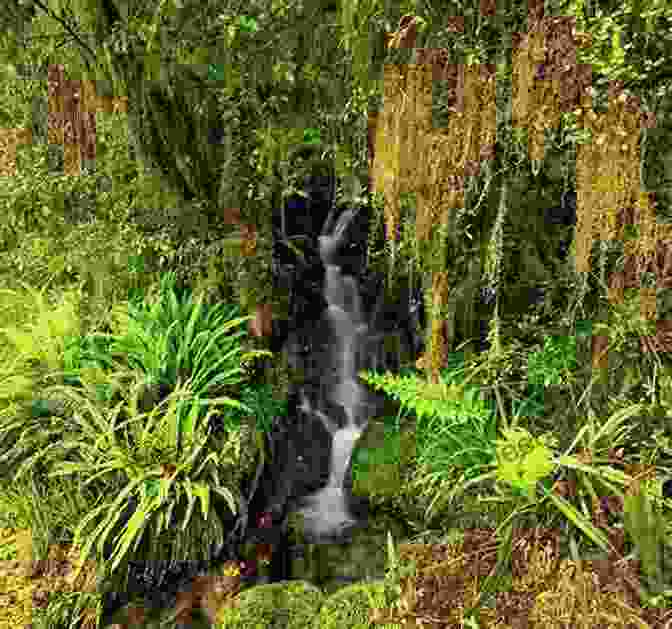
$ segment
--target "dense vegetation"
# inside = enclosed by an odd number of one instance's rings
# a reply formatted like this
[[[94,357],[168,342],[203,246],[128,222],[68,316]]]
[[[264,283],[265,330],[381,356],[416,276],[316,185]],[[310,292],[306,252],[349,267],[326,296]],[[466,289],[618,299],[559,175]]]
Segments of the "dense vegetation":
[[[506,79],[508,36],[525,30],[527,3],[476,3],[454,8],[461,29],[438,3],[313,3],[305,9],[290,3],[144,3],[67,1],[10,0],[0,19],[0,129],[31,129],[34,142],[18,147],[16,171],[0,175],[0,512],[5,560],[52,557],[61,543],[75,566],[86,558],[86,581],[30,568],[33,578],[54,577],[32,597],[18,573],[3,575],[2,593],[16,589],[6,626],[18,627],[32,607],[34,627],[96,626],[102,598],[93,585],[127,562],[158,555],[205,559],[210,548],[225,545],[235,519],[241,479],[265,456],[257,435],[287,409],[277,363],[253,378],[245,363],[266,345],[246,332],[253,304],[274,300],[270,251],[272,209],[323,161],[336,163],[339,203],[367,205],[367,114],[381,102],[383,63],[408,63],[413,51],[385,48],[385,37],[406,12],[423,18],[416,47],[449,46],[456,58],[472,63],[498,62]],[[390,538],[388,570],[393,597],[375,601],[400,616],[430,617],[439,608],[459,608],[454,580],[420,602],[409,594],[407,579],[446,560],[432,555],[458,528],[462,535],[462,565],[451,578],[471,579],[469,552],[486,552],[489,572],[467,609],[489,622],[486,601],[502,575],[523,579],[504,606],[509,620],[524,588],[562,598],[572,591],[569,572],[539,568],[541,588],[516,561],[521,523],[558,530],[563,559],[593,559],[626,566],[619,583],[637,574],[640,599],[630,607],[669,607],[672,455],[672,374],[666,352],[645,352],[642,339],[652,335],[633,290],[620,308],[606,303],[605,273],[616,253],[584,283],[571,266],[572,203],[566,195],[576,146],[582,140],[571,117],[564,118],[543,164],[531,166],[525,142],[504,117],[498,126],[499,174],[525,191],[541,180],[549,189],[522,198],[541,211],[537,224],[523,202],[507,227],[500,344],[486,327],[478,344],[459,345],[480,333],[474,326],[497,295],[467,277],[471,258],[481,255],[490,235],[470,248],[486,180],[476,178],[452,241],[456,274],[465,276],[446,313],[456,330],[441,382],[429,385],[411,364],[399,374],[362,374],[363,379],[401,402],[400,418],[387,418],[385,448],[358,451],[353,477],[374,501],[413,522],[424,549],[399,554]],[[657,116],[658,125],[646,138],[642,155],[643,180],[657,193],[659,222],[669,222],[672,192],[668,177],[672,16],[664,3],[635,1],[594,8],[573,2],[553,9],[579,16],[578,26],[593,36],[578,62],[592,64],[597,102],[605,101],[609,80],[619,79]],[[48,143],[47,68],[60,62],[70,77],[96,79],[103,94],[128,97],[129,111],[96,115],[96,167],[77,177],[63,175],[63,147]],[[372,238],[369,261],[391,275],[414,269],[413,199],[403,199],[397,266],[390,266],[390,248]],[[590,339],[599,324],[610,341],[608,371],[594,379]],[[225,215],[232,208],[257,229],[257,256],[239,255],[246,234]],[[218,567],[226,586],[214,604],[234,591],[241,567]],[[485,515],[499,534],[493,554],[490,538],[466,522],[473,513],[481,526]],[[533,266],[548,283],[531,296],[523,274]],[[401,418],[413,427],[413,456],[407,456]],[[436,119],[449,115],[442,86],[437,86]],[[166,591],[155,607],[179,607],[179,593]],[[143,574],[148,589],[162,589],[151,574]],[[667,294],[660,290],[661,320],[667,310]],[[651,628],[664,617],[649,609]],[[7,135],[1,135],[0,150],[7,155]],[[635,557],[642,568],[628,573]]]

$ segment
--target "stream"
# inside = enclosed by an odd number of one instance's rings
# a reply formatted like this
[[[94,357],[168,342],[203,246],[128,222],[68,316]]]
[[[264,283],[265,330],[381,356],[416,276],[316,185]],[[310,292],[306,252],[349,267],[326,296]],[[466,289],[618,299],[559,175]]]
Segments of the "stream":
[[[317,419],[331,436],[331,446],[328,482],[323,488],[303,498],[297,510],[303,520],[303,533],[307,542],[335,541],[347,539],[355,529],[365,523],[350,508],[345,489],[345,478],[351,462],[353,451],[369,420],[372,396],[357,378],[357,347],[364,342],[369,329],[364,321],[361,295],[355,278],[344,273],[338,262],[338,252],[343,243],[347,227],[356,212],[350,210],[341,214],[331,234],[321,234],[319,241],[320,257],[325,267],[324,296],[327,306],[324,317],[333,339],[323,370],[325,378],[323,389],[330,403],[341,407],[345,412],[340,421],[312,403],[311,399],[301,391],[301,410]]]

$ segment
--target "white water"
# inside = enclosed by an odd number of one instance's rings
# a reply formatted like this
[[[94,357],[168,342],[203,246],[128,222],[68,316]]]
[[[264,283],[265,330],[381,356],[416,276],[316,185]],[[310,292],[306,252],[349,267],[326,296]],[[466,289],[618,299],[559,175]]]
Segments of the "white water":
[[[337,376],[336,382],[328,394],[331,400],[344,408],[347,419],[345,426],[341,427],[319,409],[313,408],[305,395],[301,395],[301,409],[317,417],[332,435],[332,443],[329,480],[325,487],[305,499],[305,504],[298,511],[303,517],[304,531],[308,537],[324,538],[334,535],[356,522],[348,508],[344,488],[345,478],[356,443],[365,429],[369,417],[364,407],[369,392],[357,380],[357,353],[369,331],[363,320],[361,298],[356,280],[352,277],[343,275],[339,266],[334,263],[347,224],[354,214],[351,210],[341,215],[331,236],[320,236],[320,256],[326,268],[324,295],[328,305],[326,317],[336,340],[331,355],[332,367]]]

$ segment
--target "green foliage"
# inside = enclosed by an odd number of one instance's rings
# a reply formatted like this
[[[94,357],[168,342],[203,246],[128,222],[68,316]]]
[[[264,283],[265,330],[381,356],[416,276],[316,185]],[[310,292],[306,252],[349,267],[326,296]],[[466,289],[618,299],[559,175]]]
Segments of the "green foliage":
[[[401,445],[400,433],[397,426],[392,426],[384,425],[384,439],[382,447],[370,448],[355,448],[353,455],[353,479],[363,470],[368,469],[375,468],[380,465],[396,464],[400,463]]]
[[[215,492],[217,461],[208,455],[189,474],[186,467],[167,480],[154,471],[163,461],[173,461],[180,434],[198,446],[203,406],[195,399],[216,387],[241,387],[238,370],[241,348],[218,344],[218,319],[204,306],[167,294],[151,308],[132,299],[116,311],[125,311],[127,330],[112,337],[91,334],[81,337],[49,315],[32,324],[9,324],[2,335],[13,361],[5,361],[0,377],[2,411],[27,437],[14,453],[27,458],[31,446],[74,475],[75,465],[89,466],[80,475],[89,479],[125,465],[133,492],[142,498],[141,515],[116,536],[115,562],[121,560],[143,533],[159,535],[169,513],[179,511],[192,537],[201,543],[214,527],[205,523]],[[155,133],[145,147],[160,162],[174,156],[172,171],[194,189],[197,170],[206,184],[200,192],[211,200],[232,181],[235,185],[218,199],[222,207],[247,204],[246,212],[263,215],[272,168],[296,143],[316,141],[326,125],[305,129],[293,119],[305,76],[317,92],[338,74],[323,58],[302,66],[305,50],[292,31],[299,31],[293,7],[252,5],[249,16],[230,15],[214,21],[208,4],[204,29],[188,16],[195,7],[162,3],[105,32],[115,56],[144,50],[161,36],[185,31],[176,46],[161,46],[161,59],[146,57],[147,64],[171,66],[179,48],[184,68],[197,62],[208,69],[208,82],[225,81],[224,87],[210,85],[212,103],[198,93],[192,101],[181,99],[187,111],[216,111],[214,117],[232,131],[226,158],[243,167],[219,168],[223,160],[199,161],[205,130],[212,121],[197,117],[180,127],[180,136],[194,140],[189,149],[171,151],[170,139],[161,138],[178,109],[164,91],[170,106],[164,118],[153,100],[146,113]],[[138,273],[125,264],[133,256],[171,256],[171,240],[164,234],[139,234],[126,220],[132,209],[179,206],[179,193],[166,194],[159,177],[139,177],[135,163],[128,155],[127,116],[98,116],[98,172],[95,177],[71,178],[48,176],[46,152],[39,146],[20,148],[18,177],[5,179],[0,197],[0,239],[3,268],[38,286],[52,279],[79,282],[81,288],[104,287],[111,276],[123,294],[125,282],[137,288]],[[494,413],[479,399],[477,389],[445,379],[436,387],[413,377],[372,376],[368,381],[402,401],[402,409],[418,415],[418,445],[427,463],[439,468],[461,465],[472,477],[481,468],[498,462],[499,479],[530,499],[538,480],[548,500],[550,487],[543,482],[553,464],[568,466],[590,494],[590,478],[620,483],[608,469],[584,466],[568,455],[552,463],[549,449],[534,440],[527,450],[513,434],[504,443],[518,447],[510,461],[503,458],[505,445],[496,439]],[[664,47],[669,41],[669,10],[664,3],[626,1],[608,16],[585,17],[595,44],[578,59],[608,78],[624,78],[632,85],[647,85],[671,66]],[[387,15],[381,2],[343,5],[345,56],[337,62],[356,68],[349,102],[333,98],[333,106],[354,134],[360,132],[352,118],[366,111],[378,86],[366,84],[373,33],[393,29],[395,16]],[[114,359],[126,357],[126,364],[155,380],[176,384],[191,375],[193,388],[174,393],[161,408],[141,416],[131,402],[127,407],[136,441],[147,446],[142,456],[106,432],[116,422],[115,409],[101,410],[111,398],[111,381]],[[32,397],[38,363],[61,369],[85,388],[86,398],[70,391],[81,408],[75,426],[22,421],[12,405],[17,397]],[[44,15],[35,22],[34,37],[52,36],[41,45],[20,47],[18,38],[3,36],[0,57],[24,61],[65,60],[68,71],[82,65],[76,48],[62,45],[62,24]],[[545,341],[544,349],[528,357],[528,375],[533,393],[561,382],[576,366],[574,338]],[[267,388],[249,386],[241,389],[238,404],[226,404],[225,425],[231,431],[241,416],[251,411],[263,427],[284,405],[270,398]],[[28,127],[29,83],[13,81],[9,66],[0,83],[0,126]],[[627,531],[642,543],[646,535],[659,541],[660,533],[643,515],[644,507],[626,503]],[[118,496],[102,509],[88,509],[99,521],[89,538],[109,539],[122,503]],[[608,331],[615,348],[643,333],[629,308]],[[101,227],[68,226],[65,214],[85,196]],[[554,498],[557,508],[604,548],[607,543],[584,523],[570,504]],[[467,18],[466,35],[457,37],[468,58],[480,58],[487,46],[469,43],[473,26]],[[398,441],[386,439],[386,449],[370,454],[369,464],[396,459]],[[649,574],[656,578],[658,551],[653,546],[640,550]],[[212,39],[230,56],[223,61],[192,41]],[[590,434],[592,447],[599,437],[602,445],[611,445],[617,436],[600,430]],[[232,466],[236,459],[235,443],[230,441],[219,455]],[[64,461],[64,452],[76,440],[89,442],[67,451],[78,461]],[[47,442],[66,431],[68,437],[47,452]],[[104,192],[96,188],[107,176],[113,185]],[[253,269],[250,284],[267,282]],[[45,418],[45,408],[35,400],[35,414]],[[199,91],[185,81],[173,89]],[[307,18],[308,28],[318,33],[319,22]],[[399,16],[418,7],[397,5]],[[200,164],[217,165],[217,177]],[[92,26],[91,15],[85,15],[79,25]],[[270,86],[269,94],[256,94],[257,88]],[[320,111],[321,123],[335,114]],[[101,288],[97,295],[110,299],[111,293]],[[215,373],[226,371],[227,377],[216,382]],[[232,359],[215,369],[220,356]],[[220,497],[231,499],[222,483]],[[200,70],[185,70],[185,74],[197,76]],[[109,386],[102,396],[98,385]],[[283,107],[290,115],[278,116]],[[115,221],[124,227],[112,230]]]
[[[36,86],[25,80],[17,80],[17,71],[10,57],[1,59],[10,63],[0,63],[0,128],[26,128],[30,120],[29,113],[26,103],[30,103],[36,92]],[[0,42],[0,58],[4,57],[4,47]]]
[[[552,452],[540,438],[532,438],[529,432],[520,428],[502,429],[503,439],[497,440],[497,478],[527,495],[536,487],[536,482],[552,472],[555,464],[551,460]]]
[[[198,393],[202,393],[216,386],[234,386],[243,381],[237,377],[244,373],[238,362],[254,356],[269,354],[262,352],[250,352],[238,358],[242,353],[238,340],[247,335],[246,329],[231,334],[231,329],[242,326],[251,316],[241,317],[238,305],[208,307],[200,296],[195,302],[188,293],[179,298],[174,290],[175,274],[169,273],[162,278],[159,298],[151,304],[134,300],[128,301],[128,314],[123,311],[124,306],[116,307],[120,335],[94,335],[100,339],[112,339],[111,352],[123,355],[128,358],[129,366],[145,373],[150,381],[176,384],[180,376],[191,374]],[[226,375],[210,380],[209,375],[223,370]],[[238,366],[225,370],[219,369],[222,364]]]
[[[545,337],[543,350],[532,353],[528,356],[528,379],[533,384],[542,384],[546,386],[562,384],[564,378],[577,368],[576,351],[576,338],[572,336],[565,336],[561,337]]]
[[[645,318],[641,315],[639,296],[639,290],[634,291],[627,291],[623,303],[610,305],[609,312],[609,320],[605,322],[598,322],[594,324],[595,334],[603,334],[609,337],[609,349],[617,352],[621,352],[629,348],[634,344],[639,345],[639,336],[651,336],[655,334],[655,323]]]
[[[204,427],[217,407],[245,408],[241,403],[228,395],[202,400],[203,394],[217,386],[235,387],[241,383],[240,356],[246,357],[238,344],[242,333],[231,332],[248,319],[216,307],[203,314],[201,300],[192,303],[190,295],[180,298],[174,293],[173,276],[167,276],[161,284],[158,300],[150,306],[137,299],[115,311],[122,315],[117,335],[91,335],[77,339],[73,329],[45,329],[45,347],[51,335],[64,345],[52,358],[52,367],[61,362],[69,377],[77,377],[82,390],[60,385],[45,388],[45,394],[62,396],[76,405],[73,418],[50,418],[53,430],[47,430],[44,422],[2,456],[15,461],[17,482],[30,473],[38,462],[45,461],[50,476],[75,475],[88,483],[98,478],[118,479],[121,473],[128,482],[112,501],[98,506],[78,525],[75,536],[79,543],[87,543],[85,553],[90,553],[94,543],[111,535],[126,497],[134,493],[141,500],[140,510],[124,531],[118,533],[111,573],[123,562],[145,532],[152,539],[159,539],[174,512],[182,526],[175,542],[175,552],[182,553],[195,540],[222,540],[223,528],[211,511],[213,498],[224,498],[234,514],[241,441],[232,432],[217,451],[208,450],[209,436]],[[129,398],[109,409],[110,390],[101,398],[98,386],[113,381],[126,372],[121,365],[119,374],[104,372],[112,366],[112,355],[124,360],[129,366],[162,381],[174,379],[178,386],[161,405],[145,413],[138,413],[138,400],[146,381],[135,382]],[[24,353],[41,356],[42,346],[34,345],[34,337],[13,333],[14,344],[24,342]],[[3,434],[27,427],[26,419],[20,415],[4,423]],[[162,466],[174,466],[174,473],[168,479]],[[192,514],[198,498],[202,520]],[[123,424],[117,421],[123,408],[128,419]],[[89,537],[86,533],[96,517],[97,525]],[[124,425],[128,426],[125,441],[119,431]],[[203,419],[203,408],[210,405],[211,411]],[[208,519],[205,539],[202,529]]]
[[[46,608],[38,608],[33,611],[32,625],[33,629],[52,629],[56,627],[64,627],[68,629],[77,629],[84,625],[83,619],[89,614],[91,609],[95,609],[99,599],[98,595],[89,593],[57,591],[49,593],[49,602]]]
[[[38,449],[21,464],[15,475],[19,481],[43,458],[49,463],[50,477],[77,475],[88,482],[100,477],[116,480],[120,475],[127,481],[113,498],[92,510],[79,522],[75,535],[75,543],[83,548],[83,556],[89,557],[94,545],[99,550],[114,531],[116,542],[110,574],[127,558],[132,545],[135,549],[145,531],[150,540],[160,540],[174,513],[179,525],[174,541],[176,551],[203,557],[203,539],[222,542],[224,533],[221,520],[212,502],[215,497],[223,498],[232,512],[236,511],[235,489],[222,484],[221,471],[228,469],[230,478],[239,462],[239,444],[234,434],[219,452],[210,451],[206,448],[209,438],[204,427],[213,411],[199,423],[200,407],[197,398],[191,395],[187,384],[173,392],[163,404],[148,413],[137,413],[137,398],[140,388],[136,387],[130,401],[125,403],[132,441],[121,439],[118,417],[124,403],[117,404],[114,409],[101,409],[90,386],[81,393],[69,387],[51,387],[49,392],[58,393],[78,403],[81,410],[74,417],[78,427],[77,433],[61,429],[63,440]],[[139,509],[123,530],[119,529],[117,521],[131,493],[139,499]],[[184,400],[187,395],[191,401],[188,416],[178,417],[178,400]],[[179,419],[184,419],[181,436],[176,429]],[[194,514],[197,500],[201,508]]]
[[[514,417],[543,417],[545,413],[545,397],[544,385],[534,385],[528,384],[526,391],[526,395],[522,400],[514,399],[512,402],[512,410]]]
[[[249,33],[256,32],[258,29],[257,23],[255,19],[247,16],[241,15],[239,18],[239,26],[241,31]]]
[[[450,383],[450,377],[443,372],[441,381],[437,384],[426,382],[417,372],[398,376],[390,373],[360,372],[359,376],[375,389],[382,390],[401,403],[402,411],[410,409],[420,418],[451,414],[462,405],[470,405],[474,400],[464,400],[460,397],[463,392],[462,387]]]
[[[247,331],[232,333],[233,329],[242,325],[250,317],[238,317],[238,307],[221,305],[211,308],[205,307],[201,298],[193,302],[190,293],[178,298],[174,290],[175,275],[169,274],[162,279],[159,297],[152,305],[133,299],[126,306],[115,307],[117,334],[92,334],[85,340],[71,342],[68,346],[64,375],[77,381],[84,372],[84,367],[93,366],[94,374],[102,368],[110,368],[116,360],[122,362],[122,368],[144,374],[146,384],[167,384],[175,387],[189,377],[193,392],[199,402],[201,416],[208,406],[218,404],[250,412],[250,408],[229,395],[208,399],[207,394],[224,387],[229,391],[243,383],[241,362],[253,356],[268,354],[258,351],[243,353],[238,341]],[[178,435],[182,430],[188,414],[194,409],[193,402],[178,402]],[[111,399],[112,387],[94,375],[98,382],[93,382],[103,399]],[[87,344],[94,349],[82,349]]]
[[[3,293],[13,295],[25,301],[24,320],[18,320],[15,325],[9,325],[0,329],[0,333],[9,352],[6,358],[13,358],[17,363],[15,367],[21,366],[26,367],[35,363],[42,363],[54,370],[59,368],[68,338],[75,334],[79,329],[78,307],[81,296],[75,291],[70,291],[62,295],[59,303],[55,305],[50,304],[46,296],[46,287],[40,290],[32,289],[24,284],[25,293],[20,295],[10,290],[2,290]]]
[[[21,153],[32,153],[29,172],[25,173],[22,164],[23,160],[17,159],[17,175],[10,177],[3,177],[3,184],[0,202],[2,208],[0,228],[0,238],[4,248],[13,248],[25,238],[25,233],[38,232],[43,234],[50,233],[57,236],[63,232],[65,226],[63,216],[64,200],[69,186],[65,177],[52,178],[46,174],[46,147],[32,148],[28,150],[24,149]]]
[[[624,501],[624,524],[626,532],[636,546],[646,580],[646,586],[643,590],[646,599],[663,594],[668,597],[672,595],[672,581],[664,579],[666,574],[670,574],[671,562],[669,557],[670,543],[667,534],[667,525],[661,511],[646,494],[645,488],[633,486],[631,491],[626,494]]]
[[[273,397],[273,389],[271,384],[264,385],[246,385],[242,387],[240,399],[242,404],[251,411],[248,412],[242,409],[232,409],[227,413],[225,425],[240,426],[240,421],[248,414],[253,416],[256,421],[256,430],[266,432],[270,431],[274,416],[286,415],[288,408],[286,400],[278,400]]]
[[[629,87],[639,90],[655,88],[659,94],[663,91],[669,91],[669,77],[665,70],[670,67],[670,43],[672,39],[672,12],[668,3],[657,0],[628,0],[605,9],[600,7],[590,12],[586,10],[588,4],[582,0],[563,3],[562,13],[577,16],[577,29],[590,32],[593,44],[588,48],[577,50],[577,63],[591,64],[596,74],[608,80],[622,80]]]
[[[136,198],[138,203],[151,203],[146,191],[141,194],[146,181],[137,178],[137,166],[129,156],[126,119],[121,116],[98,115],[97,120],[97,169],[94,175],[75,177],[54,174],[49,171],[46,145],[20,146],[17,155],[17,174],[4,179],[0,200],[0,240],[3,244],[0,260],[1,272],[18,276],[30,285],[39,286],[51,281],[60,286],[76,283],[92,297],[86,306],[93,310],[100,307],[99,298],[119,298],[139,277],[126,266],[129,255],[151,257],[152,252],[166,254],[166,243],[157,238],[141,234],[129,221],[131,199]],[[30,97],[46,98],[46,89],[42,81],[14,80],[17,95],[25,92],[24,85],[35,83],[22,103],[17,103],[17,112],[23,111],[23,118],[15,124],[19,127],[30,127]]]
[[[478,387],[469,387],[451,383],[457,375],[449,370],[443,370],[440,384],[434,384],[426,381],[417,375],[397,376],[391,374],[359,373],[363,380],[402,402],[401,412],[407,409],[415,413],[418,419],[416,429],[418,463],[427,465],[436,471],[446,471],[452,466],[465,468],[468,477],[476,476],[479,469],[490,464],[495,456],[494,443],[496,432],[496,417],[491,408],[481,399]]]
[[[78,372],[83,369],[90,366],[99,367],[110,369],[114,368],[114,363],[111,357],[111,340],[93,335],[87,335],[83,336],[74,336],[69,339],[64,349],[63,358],[64,371],[75,378]]]

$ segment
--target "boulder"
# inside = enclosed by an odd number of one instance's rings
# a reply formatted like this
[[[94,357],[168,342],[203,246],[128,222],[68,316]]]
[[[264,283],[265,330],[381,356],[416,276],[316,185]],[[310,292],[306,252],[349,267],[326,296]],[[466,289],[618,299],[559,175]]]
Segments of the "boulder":
[[[244,591],[236,597],[235,602],[224,605],[217,614],[217,629],[224,629],[310,629],[368,629],[376,626],[368,620],[372,610],[380,609],[381,613],[392,607],[394,593],[382,580],[358,583],[341,588],[329,596],[325,596],[320,589],[304,581],[288,581],[257,586]]]
[[[373,629],[376,625],[370,621],[372,611],[378,609],[384,614],[391,605],[393,594],[382,580],[373,582],[355,584],[342,588],[327,598],[320,608],[319,612],[310,629]]]
[[[424,503],[410,485],[417,470],[415,420],[411,418],[402,416],[399,431],[391,424],[395,418],[377,418],[370,421],[357,446],[353,455],[353,469],[351,478],[353,495],[357,497],[365,497],[373,507],[389,507],[412,522],[421,520],[424,509]]]
[[[404,522],[389,514],[379,512],[368,516],[368,525],[354,531],[348,544],[326,543],[304,544],[302,556],[293,558],[292,569],[292,577],[309,581],[322,589],[325,594],[329,595],[349,584],[382,579],[385,575],[388,567],[388,531],[392,536],[395,544],[411,536],[411,532]],[[294,524],[290,519],[290,531]]]
[[[305,581],[286,581],[261,585],[242,591],[236,598],[236,603],[223,606],[217,614],[217,629],[259,629],[269,627],[276,629],[304,629],[310,627],[324,600],[324,595],[318,588]]]

